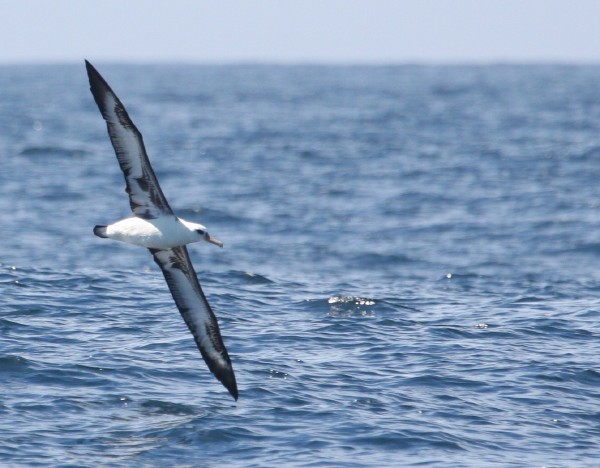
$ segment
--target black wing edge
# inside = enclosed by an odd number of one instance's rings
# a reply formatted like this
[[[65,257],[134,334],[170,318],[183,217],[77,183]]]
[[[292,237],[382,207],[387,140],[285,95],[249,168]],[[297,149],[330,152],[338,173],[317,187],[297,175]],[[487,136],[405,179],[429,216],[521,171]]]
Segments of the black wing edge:
[[[114,99],[117,107],[114,111],[118,116],[121,125],[125,128],[129,129],[136,136],[142,153],[143,163],[148,177],[152,182],[159,198],[160,203],[155,202],[164,213],[169,214],[173,213],[166,198],[163,193],[147,155],[142,135],[129,116],[124,106],[114,91],[93,65],[86,59],[84,59],[90,85],[90,89],[94,99],[101,114],[106,123],[109,135],[118,160],[125,177],[128,195],[129,193],[129,185],[127,172],[122,165],[120,159],[119,152],[111,135],[108,110],[106,108],[106,104],[102,99],[102,94],[109,93]],[[130,197],[131,210],[135,212],[135,206],[133,205]]]
[[[93,65],[88,60],[84,60],[85,62],[86,68],[93,97],[105,120],[109,119],[108,118],[105,108],[105,104],[101,98],[102,94],[107,92],[111,94],[115,100],[115,101],[124,115],[120,115],[121,118],[126,116],[126,125],[141,137],[141,134],[133,122],[129,117],[122,103],[110,86]]]
[[[168,270],[164,269],[161,262],[154,254],[161,249],[149,249],[155,262],[161,270],[177,306],[185,322],[193,336],[195,342],[208,368],[224,386],[237,402],[239,395],[236,379],[231,360],[223,341],[220,331],[217,319],[200,285],[185,246],[180,247],[182,249],[190,269],[191,277],[195,283],[196,288],[200,293],[201,299],[206,306],[207,310],[215,325],[214,334],[217,342],[217,346],[220,351],[221,355],[227,363],[226,367],[220,366],[208,356],[201,346],[200,342],[195,333],[192,324],[188,322],[185,311],[178,303],[173,291],[176,285],[172,283]]]

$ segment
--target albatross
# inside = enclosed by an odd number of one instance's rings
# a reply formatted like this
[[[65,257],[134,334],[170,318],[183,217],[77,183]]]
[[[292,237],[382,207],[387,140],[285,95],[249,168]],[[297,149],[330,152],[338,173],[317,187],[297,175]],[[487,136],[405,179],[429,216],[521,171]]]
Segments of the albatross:
[[[186,248],[186,244],[203,241],[222,247],[222,242],[209,234],[205,226],[178,218],[169,205],[161,189],[148,157],[141,134],[132,121],[122,103],[98,71],[86,60],[85,62],[92,95],[106,123],[109,136],[125,180],[132,216],[108,225],[96,225],[93,230],[95,236],[113,239],[147,248],[160,268],[176,304],[195,341],[200,352],[209,369],[225,387],[234,399],[238,399],[237,385],[231,361],[221,336],[217,320],[200,285]]]

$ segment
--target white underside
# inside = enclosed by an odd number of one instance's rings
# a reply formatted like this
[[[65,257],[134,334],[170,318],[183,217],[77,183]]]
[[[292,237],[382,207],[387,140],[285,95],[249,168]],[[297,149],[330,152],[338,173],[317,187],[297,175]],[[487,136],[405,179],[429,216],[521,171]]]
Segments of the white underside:
[[[166,216],[155,219],[147,220],[136,217],[127,218],[119,221],[107,226],[106,233],[109,238],[120,241],[148,248],[161,249],[167,249],[184,245],[201,240],[202,236],[197,233],[193,228],[203,228],[203,226],[181,220],[173,216]]]

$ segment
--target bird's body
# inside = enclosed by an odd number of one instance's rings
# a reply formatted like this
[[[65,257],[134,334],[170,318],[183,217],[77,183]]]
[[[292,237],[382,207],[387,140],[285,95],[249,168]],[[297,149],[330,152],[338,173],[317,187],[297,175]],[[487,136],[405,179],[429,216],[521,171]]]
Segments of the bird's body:
[[[168,249],[197,242],[203,239],[206,228],[199,224],[189,222],[174,216],[164,216],[154,219],[145,219],[134,216],[116,222],[107,226],[97,226],[95,232],[100,237],[108,238],[151,249]]]
[[[203,292],[185,245],[203,240],[221,247],[222,243],[209,235],[204,226],[178,218],[171,209],[159,185],[147,155],[141,134],[131,120],[123,105],[107,83],[92,65],[86,61],[86,65],[92,94],[107,125],[107,129],[120,166],[125,177],[126,187],[133,216],[108,225],[96,225],[93,232],[99,237],[113,239],[147,248],[162,271],[175,302],[196,343],[208,367],[237,401],[238,395],[237,384],[229,356],[222,339],[217,320]]]

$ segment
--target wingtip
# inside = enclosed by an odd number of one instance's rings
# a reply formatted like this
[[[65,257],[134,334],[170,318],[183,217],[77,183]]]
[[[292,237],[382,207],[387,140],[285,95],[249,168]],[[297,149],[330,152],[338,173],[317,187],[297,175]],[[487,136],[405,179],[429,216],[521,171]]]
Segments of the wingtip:
[[[96,79],[100,77],[99,73],[93,65],[86,59],[84,60],[85,64],[87,73],[91,83],[92,79]]]
[[[85,60],[85,64],[89,82],[91,92],[97,105],[105,120],[108,120],[108,110],[106,107],[105,97],[107,94],[112,96],[114,100],[117,104],[121,105],[119,100],[110,87],[95,67],[87,60]]]
[[[231,367],[221,372],[215,373],[215,375],[219,381],[223,384],[235,401],[237,401],[239,396],[235,375],[232,368]]]

